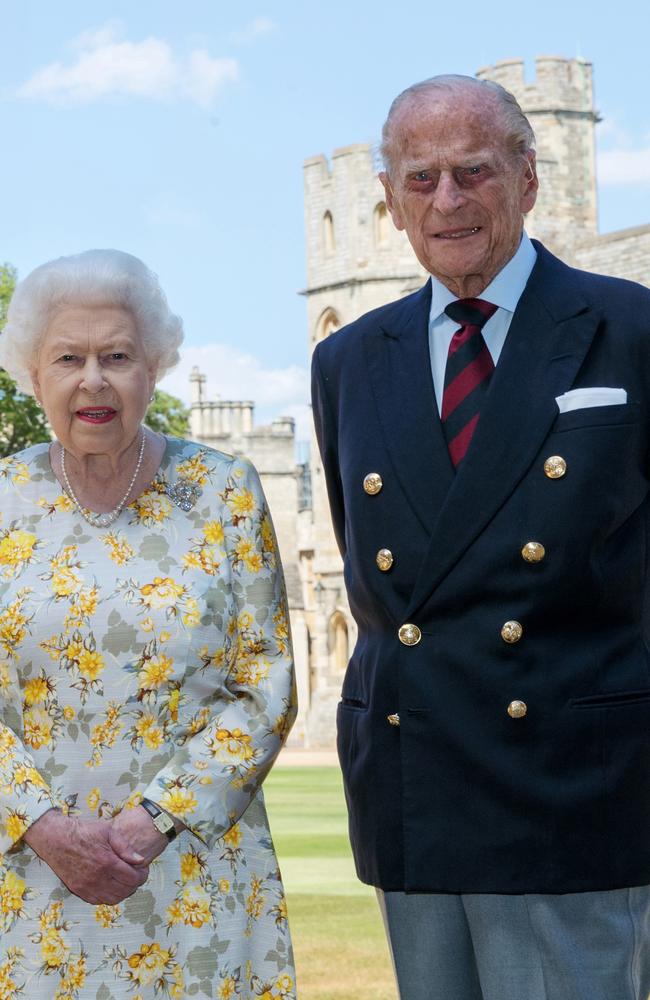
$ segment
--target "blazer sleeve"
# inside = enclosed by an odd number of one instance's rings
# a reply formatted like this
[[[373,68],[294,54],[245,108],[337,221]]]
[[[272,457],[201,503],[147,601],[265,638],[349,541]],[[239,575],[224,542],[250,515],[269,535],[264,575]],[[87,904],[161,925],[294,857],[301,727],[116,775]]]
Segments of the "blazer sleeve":
[[[341,555],[345,557],[346,548],[345,535],[345,516],[343,490],[341,481],[338,451],[339,433],[328,391],[331,387],[330,380],[323,372],[321,365],[321,354],[319,344],[314,351],[312,359],[312,406],[316,437],[322,461],[335,536]]]
[[[222,513],[225,552],[230,565],[233,610],[220,639],[224,645],[213,653],[210,666],[216,673],[211,708],[198,712],[196,731],[143,791],[143,796],[156,802],[210,847],[234,825],[253,799],[287,737],[297,712],[296,692],[287,600],[276,538],[258,475],[248,460],[236,459],[227,474]]]

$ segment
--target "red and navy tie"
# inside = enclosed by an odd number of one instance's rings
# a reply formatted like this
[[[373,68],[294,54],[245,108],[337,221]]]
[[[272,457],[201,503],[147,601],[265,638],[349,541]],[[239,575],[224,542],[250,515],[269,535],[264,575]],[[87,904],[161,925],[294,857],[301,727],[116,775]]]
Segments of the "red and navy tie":
[[[494,364],[481,332],[483,326],[499,307],[482,299],[468,298],[452,302],[445,308],[445,313],[462,326],[453,334],[446,363],[441,419],[452,462],[456,468],[466,453],[478,422],[481,405],[487,391]]]

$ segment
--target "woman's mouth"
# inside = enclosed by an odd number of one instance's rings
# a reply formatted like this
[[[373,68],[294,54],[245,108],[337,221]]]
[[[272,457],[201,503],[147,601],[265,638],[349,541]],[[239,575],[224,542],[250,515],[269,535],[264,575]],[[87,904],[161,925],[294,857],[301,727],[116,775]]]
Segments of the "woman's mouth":
[[[83,421],[95,424],[99,424],[108,422],[114,418],[118,412],[113,409],[106,407],[93,407],[81,409],[76,411],[76,416]]]

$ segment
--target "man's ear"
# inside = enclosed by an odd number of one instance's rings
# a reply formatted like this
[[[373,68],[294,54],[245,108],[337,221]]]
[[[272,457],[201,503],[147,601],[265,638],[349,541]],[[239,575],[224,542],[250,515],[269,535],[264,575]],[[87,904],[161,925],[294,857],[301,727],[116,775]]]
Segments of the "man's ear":
[[[385,194],[386,206],[391,215],[395,227],[399,230],[403,230],[405,228],[401,212],[397,203],[389,176],[386,171],[381,171],[378,176],[384,188]]]
[[[525,174],[524,178],[525,182],[525,187],[522,194],[522,198],[521,209],[523,214],[530,212],[535,205],[539,184],[536,168],[536,156],[534,151],[530,151],[526,157]]]

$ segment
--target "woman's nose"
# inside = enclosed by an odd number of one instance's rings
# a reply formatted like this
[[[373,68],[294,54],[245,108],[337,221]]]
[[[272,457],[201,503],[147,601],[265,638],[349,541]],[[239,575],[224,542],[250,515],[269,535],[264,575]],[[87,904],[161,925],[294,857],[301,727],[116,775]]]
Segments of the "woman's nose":
[[[91,393],[96,393],[100,391],[105,387],[106,383],[101,367],[98,362],[92,359],[88,359],[84,366],[82,374],[81,387]]]

